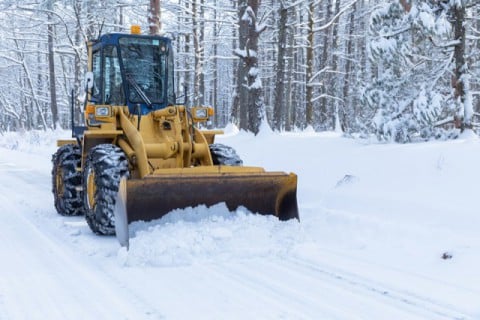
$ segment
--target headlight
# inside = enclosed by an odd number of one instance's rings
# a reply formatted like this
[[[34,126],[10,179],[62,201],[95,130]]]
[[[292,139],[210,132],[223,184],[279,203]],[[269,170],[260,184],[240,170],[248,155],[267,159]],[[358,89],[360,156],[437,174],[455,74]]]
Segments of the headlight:
[[[193,117],[197,118],[202,119],[208,118],[208,113],[207,109],[201,108],[203,109],[198,108],[200,109],[195,109],[195,116]]]
[[[95,115],[99,117],[109,117],[111,113],[110,112],[110,107],[106,106],[102,106],[100,107],[96,107],[95,111]]]
[[[213,116],[214,115],[214,111],[213,108],[209,107],[193,107],[191,110],[192,115],[194,123],[195,122],[204,122],[208,121],[209,117]]]

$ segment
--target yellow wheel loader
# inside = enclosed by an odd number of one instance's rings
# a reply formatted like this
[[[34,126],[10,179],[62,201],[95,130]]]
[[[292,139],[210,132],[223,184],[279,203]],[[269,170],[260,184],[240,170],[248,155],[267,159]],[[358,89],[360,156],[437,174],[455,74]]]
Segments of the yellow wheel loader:
[[[55,206],[61,215],[85,215],[87,223],[94,233],[102,235],[116,234],[121,244],[129,246],[128,224],[135,221],[159,219],[172,210],[200,205],[210,206],[223,201],[231,211],[242,206],[254,213],[277,216],[280,220],[299,219],[296,196],[297,178],[294,173],[268,172],[261,168],[244,166],[235,151],[227,146],[214,143],[214,136],[222,131],[201,131],[198,124],[207,121],[213,113],[213,109],[206,107],[188,107],[177,104],[174,89],[173,52],[170,39],[161,36],[113,33],[104,35],[97,40],[88,43],[88,69],[86,80],[85,126],[81,127],[73,125],[73,93],[72,98],[72,136],[76,139],[57,141],[59,148],[53,156],[52,182]]]

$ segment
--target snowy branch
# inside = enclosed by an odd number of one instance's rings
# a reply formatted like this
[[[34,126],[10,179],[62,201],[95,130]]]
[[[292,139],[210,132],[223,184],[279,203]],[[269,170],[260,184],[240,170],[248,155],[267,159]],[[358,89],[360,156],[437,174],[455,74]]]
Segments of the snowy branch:
[[[314,29],[313,31],[316,32],[321,31],[327,29],[336,22],[337,19],[341,16],[351,7],[359,0],[353,0],[353,1],[343,7],[331,20],[322,26],[319,27]]]

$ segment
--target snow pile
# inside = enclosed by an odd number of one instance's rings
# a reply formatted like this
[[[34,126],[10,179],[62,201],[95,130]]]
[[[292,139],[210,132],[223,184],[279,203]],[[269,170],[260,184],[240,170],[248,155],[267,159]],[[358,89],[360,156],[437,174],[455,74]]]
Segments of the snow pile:
[[[301,242],[302,233],[300,232],[301,226],[297,221],[281,222],[273,216],[263,216],[251,214],[245,209],[239,209],[235,212],[230,212],[224,204],[218,204],[209,208],[202,206],[173,211],[159,220],[147,223],[143,222],[137,222],[131,225],[133,236],[130,241],[130,249],[126,258],[122,263],[127,266],[146,266],[163,267],[184,266],[199,263],[228,261],[261,258],[287,255],[297,243]],[[123,255],[122,250],[119,255]]]
[[[70,131],[62,130],[56,130],[54,131],[36,131],[14,132],[7,132],[0,134],[0,148],[25,152],[35,154],[41,154],[45,153],[45,147],[49,150],[55,151],[56,141],[60,139],[70,139],[71,133]]]
[[[240,132],[238,127],[234,124],[233,123],[229,123],[223,130],[224,134],[222,135],[223,137],[228,136],[234,136],[238,134]]]

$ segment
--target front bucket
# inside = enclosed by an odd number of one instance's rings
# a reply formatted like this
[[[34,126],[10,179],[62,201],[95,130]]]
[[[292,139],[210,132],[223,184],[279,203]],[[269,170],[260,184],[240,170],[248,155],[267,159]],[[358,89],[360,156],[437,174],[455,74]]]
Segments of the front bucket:
[[[297,176],[293,173],[288,174],[281,172],[232,172],[204,173],[192,172],[194,173],[170,174],[160,174],[148,176],[143,179],[122,180],[124,194],[116,198],[124,204],[117,203],[117,211],[123,210],[123,213],[115,212],[121,216],[116,219],[116,230],[121,233],[119,238],[120,244],[125,245],[125,237],[128,237],[128,224],[135,221],[148,221],[160,218],[174,209],[190,207],[201,205],[211,206],[218,203],[225,202],[229,210],[233,211],[242,206],[254,213],[277,216],[280,220],[299,219],[296,194],[297,184]],[[125,224],[125,226],[117,226],[117,224]]]

